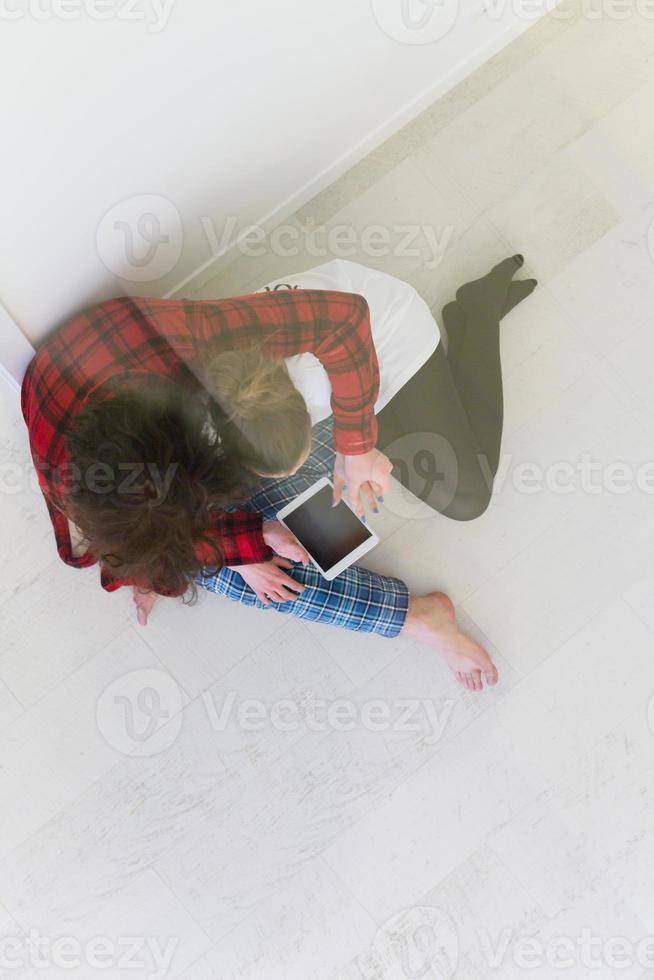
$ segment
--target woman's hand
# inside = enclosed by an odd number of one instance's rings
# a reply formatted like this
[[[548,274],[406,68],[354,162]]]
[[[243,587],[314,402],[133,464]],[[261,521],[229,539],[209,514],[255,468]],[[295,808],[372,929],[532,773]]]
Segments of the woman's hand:
[[[306,566],[310,560],[307,552],[299,543],[295,537],[284,525],[277,521],[264,522],[262,531],[264,540],[269,547],[277,554],[294,562],[299,562]]]
[[[137,613],[137,621],[139,625],[146,626],[148,622],[148,616],[154,604],[160,597],[157,593],[150,591],[145,591],[134,585],[133,590],[133,598]]]
[[[255,593],[258,599],[264,604],[281,603],[296,599],[304,590],[305,586],[291,578],[283,569],[292,567],[292,563],[286,559],[275,556],[269,561],[261,563],[238,566],[232,566],[231,570],[237,572]]]
[[[391,474],[393,466],[390,460],[376,448],[364,454],[351,456],[336,453],[334,473],[334,505],[342,499],[343,489],[347,485],[349,502],[359,517],[364,517],[364,508],[361,501],[361,494],[370,507],[377,511],[377,497],[382,498],[389,491]]]

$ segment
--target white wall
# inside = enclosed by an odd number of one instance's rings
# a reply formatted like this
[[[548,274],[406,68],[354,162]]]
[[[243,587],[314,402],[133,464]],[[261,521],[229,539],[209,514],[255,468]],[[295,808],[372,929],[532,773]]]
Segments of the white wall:
[[[548,0],[522,0],[529,15],[507,0],[429,0],[433,16],[423,0],[51,0],[0,0],[0,62],[4,80],[0,120],[4,146],[0,159],[1,190],[0,297],[31,341],[38,341],[61,320],[95,300],[125,292],[160,295],[171,292],[211,259],[206,218],[220,238],[227,216],[236,216],[239,227],[282,219],[534,21],[534,8],[544,8]],[[126,252],[126,227],[138,224],[154,241],[149,263],[146,241],[135,232],[133,253]],[[425,15],[424,29],[404,28],[400,14],[405,1],[411,16]],[[156,247],[161,233],[171,240]]]
[[[16,323],[9,315],[0,303],[0,383],[8,383],[17,392],[29,363],[34,355],[34,349]]]

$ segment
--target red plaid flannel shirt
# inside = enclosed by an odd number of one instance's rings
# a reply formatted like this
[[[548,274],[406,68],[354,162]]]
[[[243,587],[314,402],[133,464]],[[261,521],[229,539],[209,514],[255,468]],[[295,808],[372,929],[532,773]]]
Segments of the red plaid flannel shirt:
[[[260,342],[272,356],[283,358],[310,351],[321,362],[330,377],[336,449],[346,455],[364,454],[376,445],[377,432],[374,409],[379,383],[378,361],[371,335],[368,305],[363,296],[337,291],[295,290],[262,293],[213,301],[195,301],[123,297],[101,303],[72,318],[45,341],[28,368],[22,387],[22,410],[28,429],[33,459],[53,525],[58,552],[63,561],[74,567],[88,567],[97,561],[90,552],[73,558],[65,500],[57,486],[68,461],[64,440],[65,432],[94,389],[114,376],[150,372],[176,378],[199,388],[197,376],[206,349],[241,349]],[[268,560],[273,554],[262,538],[262,515],[245,512],[220,512],[212,532],[220,537],[225,565],[249,564]],[[110,592],[127,583],[103,577],[102,585]]]

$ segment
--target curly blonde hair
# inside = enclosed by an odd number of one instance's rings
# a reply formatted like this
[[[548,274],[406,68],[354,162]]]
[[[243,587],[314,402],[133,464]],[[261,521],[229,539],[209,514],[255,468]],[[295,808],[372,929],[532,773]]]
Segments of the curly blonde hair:
[[[222,352],[210,358],[207,365],[205,383],[211,397],[210,411],[227,453],[238,457],[243,467],[263,476],[276,476],[292,472],[305,457],[311,442],[311,419],[303,396],[294,386],[284,361],[271,357],[260,345],[245,349]]]

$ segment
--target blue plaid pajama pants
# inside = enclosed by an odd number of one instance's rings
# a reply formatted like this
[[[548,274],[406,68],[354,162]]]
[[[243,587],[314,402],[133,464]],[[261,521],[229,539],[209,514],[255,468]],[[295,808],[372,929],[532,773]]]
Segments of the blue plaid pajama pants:
[[[398,636],[405,622],[409,601],[409,592],[405,583],[397,578],[382,575],[358,566],[351,566],[331,581],[326,580],[311,563],[306,568],[296,563],[289,573],[295,580],[305,585],[304,591],[294,600],[264,605],[236,571],[226,568],[209,577],[197,576],[196,583],[209,591],[235,601],[264,610],[271,609],[305,619],[361,632],[373,633],[390,638]],[[245,504],[235,509],[262,513],[264,521],[274,520],[278,511],[319,479],[333,474],[335,455],[333,444],[333,421],[331,417],[314,426],[312,451],[305,463],[295,475],[279,479],[264,479],[260,490]]]

